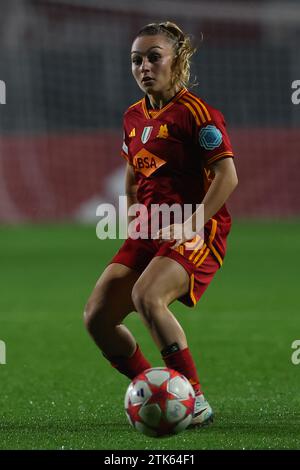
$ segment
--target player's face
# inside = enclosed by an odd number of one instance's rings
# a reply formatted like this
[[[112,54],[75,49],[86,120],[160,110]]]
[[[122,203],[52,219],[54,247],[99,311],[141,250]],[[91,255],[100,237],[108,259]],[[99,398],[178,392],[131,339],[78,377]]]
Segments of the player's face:
[[[172,76],[172,65],[174,58],[174,51],[172,42],[162,35],[157,35],[155,36],[145,36],[137,37],[133,43],[131,53],[132,73],[139,86],[145,94],[153,95],[162,93],[170,88]]]

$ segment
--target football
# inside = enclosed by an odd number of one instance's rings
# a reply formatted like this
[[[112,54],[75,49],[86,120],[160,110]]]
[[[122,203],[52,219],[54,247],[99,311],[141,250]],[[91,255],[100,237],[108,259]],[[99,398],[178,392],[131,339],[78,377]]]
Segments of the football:
[[[148,436],[157,437],[178,433],[184,430],[191,422],[194,408],[195,394],[193,389],[187,378],[174,370],[164,367],[157,367],[146,370],[133,379],[126,392],[125,399],[125,411],[130,424],[137,430]]]

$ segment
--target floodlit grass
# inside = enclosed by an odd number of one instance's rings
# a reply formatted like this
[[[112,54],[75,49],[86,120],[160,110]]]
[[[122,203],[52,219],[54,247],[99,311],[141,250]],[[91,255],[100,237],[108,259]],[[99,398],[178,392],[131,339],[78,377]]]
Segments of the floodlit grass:
[[[224,265],[196,308],[190,309],[179,303],[175,304],[173,310],[185,329],[205,393],[215,411],[215,423],[204,429],[188,430],[176,436],[159,439],[148,438],[129,427],[123,408],[123,399],[129,381],[111,368],[89,338],[83,326],[82,311],[86,300],[97,278],[120,244],[116,241],[98,241],[94,227],[72,226],[45,226],[5,227],[1,229],[1,264],[0,339],[6,342],[7,365],[0,365],[0,449],[7,449],[200,449],[300,449],[300,367],[291,363],[291,343],[300,337],[299,295],[300,224],[296,222],[278,223],[253,223],[241,222],[235,224],[229,240],[227,256]],[[162,365],[160,355],[137,315],[133,314],[126,320],[153,366]]]

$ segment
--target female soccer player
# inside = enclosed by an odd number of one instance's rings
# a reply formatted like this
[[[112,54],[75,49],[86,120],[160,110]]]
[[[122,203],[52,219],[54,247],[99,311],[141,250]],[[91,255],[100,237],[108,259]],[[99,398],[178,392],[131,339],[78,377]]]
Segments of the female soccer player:
[[[182,222],[183,236],[174,238],[178,223],[169,226],[172,235],[171,239],[166,236],[168,228],[160,227],[158,239],[128,238],[100,277],[87,303],[84,316],[87,330],[104,355],[118,371],[131,379],[146,369],[151,367],[130,331],[121,323],[132,310],[138,312],[153,338],[167,367],[177,370],[188,378],[196,393],[193,425],[202,425],[212,421],[213,412],[203,394],[194,362],[183,329],[169,309],[169,305],[176,300],[193,307],[205,291],[222,262],[225,254],[226,240],[231,224],[230,216],[224,204],[236,186],[237,180],[231,145],[227,134],[223,115],[187,89],[190,72],[190,59],[195,50],[188,38],[175,23],[165,22],[150,24],[140,30],[132,45],[131,60],[133,77],[145,95],[141,100],[129,107],[124,116],[124,139],[122,154],[127,161],[126,190],[129,206],[138,202],[150,209],[151,204],[193,204],[195,210],[189,218]],[[194,228],[201,202],[204,206],[204,239],[197,235],[192,245],[186,229],[189,223]]]

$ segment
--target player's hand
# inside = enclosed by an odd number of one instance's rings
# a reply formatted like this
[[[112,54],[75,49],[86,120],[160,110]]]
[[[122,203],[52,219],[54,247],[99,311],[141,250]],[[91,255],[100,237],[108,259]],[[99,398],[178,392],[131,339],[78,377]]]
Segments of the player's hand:
[[[195,233],[187,229],[184,224],[173,224],[158,230],[156,237],[158,239],[159,243],[163,243],[168,242],[172,243],[172,248],[174,249],[188,241],[192,240],[195,236]]]

